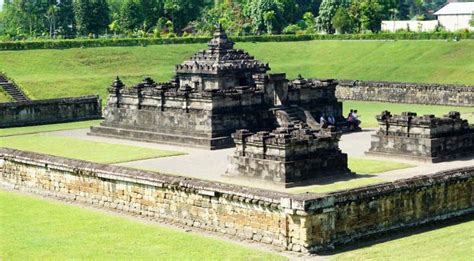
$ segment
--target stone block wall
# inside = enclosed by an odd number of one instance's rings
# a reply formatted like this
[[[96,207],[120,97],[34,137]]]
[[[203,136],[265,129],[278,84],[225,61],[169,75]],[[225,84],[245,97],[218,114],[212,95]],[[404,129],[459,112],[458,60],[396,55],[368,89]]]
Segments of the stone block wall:
[[[388,156],[432,162],[437,162],[454,159],[465,156],[474,155],[474,125],[470,126],[466,120],[460,119],[460,112],[451,112],[447,115],[443,117],[436,117],[432,115],[417,116],[417,113],[405,112],[400,115],[391,115],[389,111],[385,111],[376,117],[379,123],[379,130],[372,136],[371,147],[367,153],[371,155],[376,155]]]
[[[295,127],[281,127],[271,132],[259,132],[255,134],[251,133],[247,130],[238,130],[233,136],[236,144],[236,148],[233,154],[229,156],[229,164],[225,176],[252,178],[265,181],[275,183],[282,186],[289,187],[303,184],[307,185],[324,177],[331,176],[337,176],[351,174],[351,172],[348,168],[347,158],[347,154],[342,153],[339,148],[338,143],[341,133],[333,131],[332,129],[323,129],[316,131],[301,126]]]
[[[387,82],[361,81],[344,80],[340,80],[336,90],[336,95],[339,100],[351,100],[370,101],[400,103],[421,104],[460,106],[466,106],[470,107],[474,106],[474,86],[443,84],[409,83]]]
[[[0,185],[6,187],[53,197],[82,202],[114,210],[136,214],[155,219],[222,233],[240,239],[246,239],[273,245],[286,249],[304,252],[321,250],[354,241],[360,238],[406,227],[474,212],[474,167],[460,169],[349,190],[325,194],[308,193],[297,195],[268,191],[176,176],[171,176],[110,165],[99,164],[7,149],[0,149]]]
[[[101,118],[102,113],[101,106],[101,102],[98,96],[84,96],[86,97],[63,98],[59,99],[39,100],[23,102],[0,103],[0,128],[22,126],[45,124],[84,120],[97,119]]]

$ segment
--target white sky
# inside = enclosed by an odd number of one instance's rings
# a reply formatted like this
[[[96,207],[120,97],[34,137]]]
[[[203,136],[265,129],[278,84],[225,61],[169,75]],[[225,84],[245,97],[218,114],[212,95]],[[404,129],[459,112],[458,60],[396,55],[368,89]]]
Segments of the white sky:
[[[0,9],[1,11],[3,6],[4,0],[0,0]]]

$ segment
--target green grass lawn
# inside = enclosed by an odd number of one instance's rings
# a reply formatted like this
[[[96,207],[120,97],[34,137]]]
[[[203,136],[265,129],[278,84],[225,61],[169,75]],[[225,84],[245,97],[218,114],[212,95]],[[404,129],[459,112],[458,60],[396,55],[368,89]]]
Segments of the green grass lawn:
[[[415,167],[416,165],[404,163],[393,161],[389,161],[375,160],[360,158],[354,158],[350,157],[348,161],[348,165],[350,169],[354,172],[358,174],[374,174],[381,173],[393,170],[403,169],[408,168]]]
[[[7,96],[2,90],[1,88],[0,90],[0,103],[10,102],[11,101],[10,97]]]
[[[286,260],[283,257],[230,243],[168,228],[164,228],[93,211],[63,204],[50,202],[10,192],[0,191],[0,260],[7,260],[173,260]]]
[[[88,141],[65,137],[55,136],[44,134],[32,134],[30,135],[10,136],[0,138],[0,147],[5,147],[34,152],[47,154],[64,157],[100,163],[115,163],[131,161],[143,159],[171,156],[182,155],[182,153],[178,152],[159,150],[133,146],[112,144]]]
[[[239,43],[235,46],[244,49],[264,62],[269,62],[273,72],[286,72],[291,79],[300,73],[306,77],[417,82],[430,82],[474,84],[474,41],[449,42],[443,41],[308,41],[304,42]],[[137,83],[143,76],[148,75],[159,81],[168,81],[173,74],[174,65],[182,62],[198,50],[205,48],[205,44],[185,44],[181,45],[158,45],[143,47],[111,47],[78,49],[52,50],[0,51],[0,68],[24,87],[32,97],[38,99],[95,94],[100,94],[104,99],[106,90],[117,74],[123,77],[126,83]]]
[[[385,182],[387,182],[381,178],[377,178],[376,174],[394,170],[415,167],[415,165],[391,161],[372,160],[360,158],[349,158],[348,163],[350,169],[354,172],[358,174],[357,178],[339,181],[327,184],[309,186],[302,188],[294,188],[289,190],[290,193],[304,193],[308,192],[319,193],[326,193],[335,191],[360,187]]]
[[[91,120],[89,121],[72,122],[66,123],[50,124],[44,125],[40,125],[23,127],[19,127],[0,129],[0,137],[3,136],[19,135],[37,133],[43,132],[47,132],[76,129],[87,128],[91,126],[95,126],[99,124],[102,120]]]
[[[474,124],[474,107],[465,107],[443,106],[429,105],[407,104],[388,103],[378,102],[356,101],[343,101],[344,113],[344,117],[348,114],[350,109],[357,109],[358,113],[361,117],[362,125],[363,128],[369,128],[378,126],[375,116],[388,109],[393,114],[399,114],[402,112],[409,111],[418,113],[418,115],[433,114],[439,117],[447,114],[451,111],[458,111],[462,114],[462,118],[469,120],[470,124]]]
[[[401,238],[346,252],[331,256],[330,260],[398,260],[402,261],[409,260],[454,260],[459,261],[468,260],[472,260],[474,253],[474,221],[470,221],[441,228]]]

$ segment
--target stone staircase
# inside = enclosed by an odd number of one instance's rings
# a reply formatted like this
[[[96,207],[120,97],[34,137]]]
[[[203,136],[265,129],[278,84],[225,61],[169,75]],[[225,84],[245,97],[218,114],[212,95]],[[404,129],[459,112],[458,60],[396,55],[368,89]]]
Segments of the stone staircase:
[[[312,117],[310,112],[307,111],[300,107],[293,105],[288,106],[283,106],[272,108],[273,112],[277,119],[279,126],[286,127],[290,125],[295,125],[305,123],[312,129],[320,129],[319,123]]]
[[[0,87],[10,96],[17,102],[21,102],[30,101],[30,100],[21,90],[16,84],[11,81],[9,81],[7,77],[5,75],[1,74],[0,75]]]

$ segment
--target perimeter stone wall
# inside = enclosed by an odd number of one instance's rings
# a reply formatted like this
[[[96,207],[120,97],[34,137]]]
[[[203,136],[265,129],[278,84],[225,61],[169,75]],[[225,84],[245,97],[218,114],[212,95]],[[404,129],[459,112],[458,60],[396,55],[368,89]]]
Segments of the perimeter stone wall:
[[[0,149],[0,186],[68,200],[73,200],[115,210],[137,214],[154,219],[222,233],[241,239],[246,239],[269,244],[294,251],[312,252],[350,242],[360,238],[388,231],[474,212],[474,167],[456,170],[355,189],[326,194],[309,193],[297,195],[268,191],[176,176],[170,176],[144,171],[109,165],[98,164],[8,149]]]
[[[0,128],[22,126],[45,124],[64,122],[97,119],[101,118],[102,113],[101,106],[101,102],[98,96],[86,96],[82,97],[66,98],[56,99],[40,100],[21,102],[0,103]]]
[[[400,103],[423,104],[443,105],[458,106],[474,106],[474,86],[461,85],[441,84],[411,83],[387,82],[361,81],[353,80],[340,80],[336,90],[336,95],[339,100],[351,100],[370,101]]]

